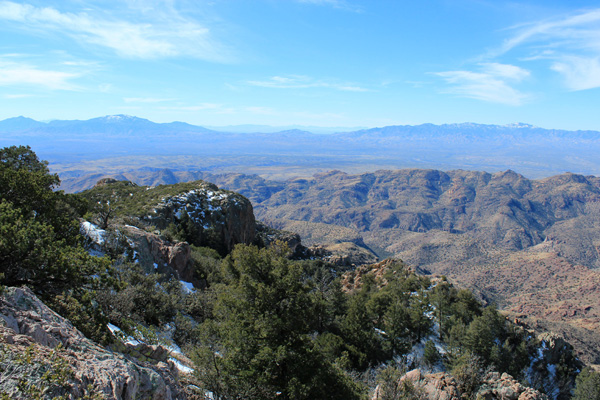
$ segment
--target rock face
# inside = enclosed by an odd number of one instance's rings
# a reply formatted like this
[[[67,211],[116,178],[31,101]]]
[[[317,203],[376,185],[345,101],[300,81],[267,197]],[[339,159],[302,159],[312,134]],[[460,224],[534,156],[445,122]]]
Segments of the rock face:
[[[548,400],[547,396],[531,388],[522,385],[508,374],[500,374],[496,372],[492,372],[485,377],[481,386],[473,397],[479,400]],[[423,374],[418,368],[408,372],[400,378],[400,382],[410,382],[417,392],[423,396],[418,398],[441,400],[459,400],[463,399],[459,385],[454,377],[447,373]],[[371,399],[374,400],[379,400],[383,399],[380,387],[377,387]]]
[[[302,256],[307,249],[302,245],[300,236],[296,233],[292,232],[275,229],[257,220],[256,227],[256,231],[255,244],[261,247],[267,247],[277,241],[285,243],[289,248],[293,256]]]
[[[0,359],[0,392],[16,399],[29,398],[23,391],[47,390],[43,398],[51,398],[63,395],[67,398],[81,398],[86,395],[99,394],[108,399],[153,399],[185,399],[181,388],[176,381],[177,371],[173,364],[159,361],[144,362],[105,349],[86,338],[67,321],[47,307],[28,288],[7,288],[0,298],[0,345],[2,352]],[[164,360],[164,353],[159,349],[151,350]]]
[[[344,242],[326,245],[314,245],[307,247],[303,245],[300,236],[296,233],[272,228],[261,222],[257,222],[257,232],[255,243],[260,246],[268,246],[277,241],[285,243],[289,248],[291,253],[291,257],[295,259],[319,259],[337,267],[350,267],[374,263],[378,261],[377,255],[365,248],[351,242]]]
[[[215,185],[199,181],[196,188],[185,192],[163,198],[161,202],[155,206],[152,213],[144,218],[148,223],[156,226],[160,229],[164,229],[171,223],[189,223],[193,224],[198,243],[215,247],[221,247],[223,253],[229,252],[235,244],[240,243],[250,244],[255,240],[256,224],[251,203],[241,195],[231,192],[220,190]]]
[[[150,272],[155,270],[161,273],[174,274],[178,279],[193,283],[197,287],[201,287],[201,282],[193,282],[194,278],[193,263],[191,259],[191,249],[189,244],[185,242],[180,242],[172,243],[161,238],[157,235],[132,226],[121,227],[129,241],[129,245],[133,247],[136,255],[136,261],[143,267],[146,272]]]

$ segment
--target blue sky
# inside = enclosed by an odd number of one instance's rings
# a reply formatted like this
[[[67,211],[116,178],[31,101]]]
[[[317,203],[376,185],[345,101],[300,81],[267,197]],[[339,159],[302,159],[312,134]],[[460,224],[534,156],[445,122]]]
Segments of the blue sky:
[[[598,2],[585,1],[389,0],[201,0],[33,1],[0,1],[0,119],[23,115],[39,120],[64,119],[86,119],[109,114],[131,114],[158,122],[183,121],[200,125],[227,125],[246,124],[366,127],[403,124],[475,122],[493,124],[524,122],[547,128],[600,130],[600,7]]]

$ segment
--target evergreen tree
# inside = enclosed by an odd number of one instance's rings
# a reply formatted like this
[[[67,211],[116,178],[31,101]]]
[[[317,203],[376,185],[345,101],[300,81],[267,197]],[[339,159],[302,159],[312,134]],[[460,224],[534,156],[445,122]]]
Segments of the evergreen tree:
[[[576,384],[573,395],[572,400],[600,400],[600,373],[596,372],[589,367],[583,369],[576,379]]]
[[[311,335],[312,319],[315,315],[310,286],[302,278],[302,269],[299,264],[290,261],[275,249],[259,249],[254,246],[237,245],[223,263],[223,274],[227,284],[216,288],[218,292],[214,313],[215,319],[202,324],[203,345],[195,351],[195,358],[199,377],[208,388],[223,399],[241,398],[266,399],[356,398],[358,394],[356,385],[318,349]]]
[[[81,323],[77,327],[97,340],[104,336],[106,329],[97,329],[104,321],[101,313],[94,304],[93,292],[114,286],[113,273],[109,259],[90,256],[82,246],[83,239],[79,233],[79,224],[77,217],[85,211],[84,203],[75,197],[55,190],[60,182],[56,174],[50,174],[45,161],[40,161],[28,146],[14,146],[0,149],[0,272],[3,284],[9,286],[28,286],[53,308],[67,318],[79,316]]]

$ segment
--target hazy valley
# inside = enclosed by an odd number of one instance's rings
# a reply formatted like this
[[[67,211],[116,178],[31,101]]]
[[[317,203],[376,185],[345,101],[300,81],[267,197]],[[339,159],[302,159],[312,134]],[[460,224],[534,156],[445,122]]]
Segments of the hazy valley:
[[[234,132],[218,131],[179,122],[161,124],[135,117],[118,115],[96,118],[85,121],[55,121],[44,123],[21,117],[0,121],[0,137],[4,145],[29,144],[45,159],[50,161],[52,170],[59,173],[64,180],[92,173],[109,173],[134,172],[138,170],[169,168],[176,171],[234,172],[254,173],[277,179],[311,175],[315,173],[338,169],[351,173],[374,171],[378,169],[429,168],[446,170],[461,169],[493,172],[512,169],[530,178],[546,177],[569,171],[587,175],[591,174],[600,175],[600,164],[596,156],[600,150],[600,131],[571,131],[544,129],[525,124],[499,125],[462,124],[403,126],[393,126],[335,133],[319,134],[297,129],[278,132]]]

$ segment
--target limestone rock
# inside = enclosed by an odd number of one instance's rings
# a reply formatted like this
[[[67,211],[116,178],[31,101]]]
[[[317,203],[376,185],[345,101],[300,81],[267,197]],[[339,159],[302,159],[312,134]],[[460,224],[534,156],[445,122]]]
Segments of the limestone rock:
[[[32,388],[47,388],[44,399],[63,395],[67,398],[78,398],[94,393],[103,395],[107,399],[127,400],[132,399],[172,400],[185,398],[181,388],[176,380],[177,370],[172,363],[160,362],[156,363],[142,362],[108,350],[89,340],[68,321],[48,308],[27,288],[8,288],[0,298],[0,346],[3,351],[0,360],[0,393],[4,393],[15,399],[26,398],[22,391],[18,388],[19,384]],[[143,350],[164,361],[164,350],[150,348]]]

